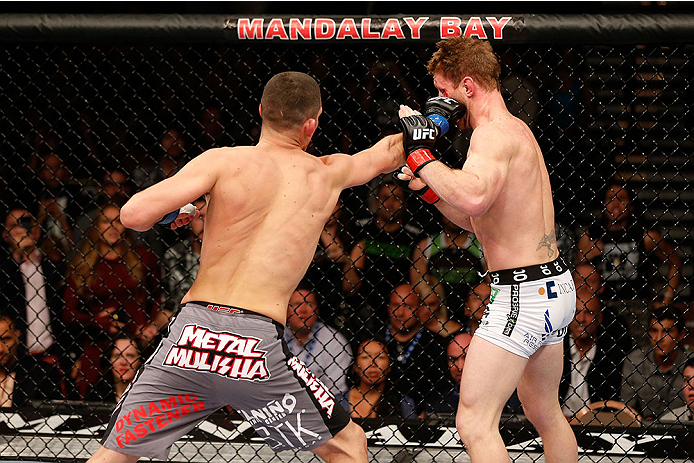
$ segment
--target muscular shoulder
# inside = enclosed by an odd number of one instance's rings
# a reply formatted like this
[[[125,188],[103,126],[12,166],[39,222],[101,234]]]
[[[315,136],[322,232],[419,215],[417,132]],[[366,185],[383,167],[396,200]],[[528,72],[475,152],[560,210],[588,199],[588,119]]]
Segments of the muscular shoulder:
[[[500,120],[494,120],[477,127],[473,132],[470,141],[470,149],[474,151],[481,151],[493,154],[502,155],[516,151],[518,136],[517,137],[518,127],[511,121],[506,118]]]

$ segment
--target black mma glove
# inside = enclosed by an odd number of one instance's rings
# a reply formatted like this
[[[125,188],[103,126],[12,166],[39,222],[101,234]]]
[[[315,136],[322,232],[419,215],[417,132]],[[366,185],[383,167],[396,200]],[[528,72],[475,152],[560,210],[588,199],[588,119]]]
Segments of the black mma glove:
[[[398,177],[398,174],[403,173],[404,166],[399,169],[393,172],[392,175],[393,180],[396,185],[406,191],[412,192],[418,195],[426,202],[430,204],[434,204],[440,199],[436,193],[427,186],[423,188],[418,190],[414,190],[409,187],[410,180],[403,180]]]
[[[436,160],[431,151],[435,144],[438,132],[438,126],[431,120],[422,115],[412,115],[401,118],[400,121],[403,132],[403,144],[405,152],[408,156],[407,160],[407,164],[415,175],[427,164]]]
[[[428,99],[424,106],[424,115],[435,123],[440,129],[440,135],[444,135],[449,129],[449,123],[456,124],[458,120],[462,118],[466,112],[466,108],[456,100],[451,98],[439,96]]]

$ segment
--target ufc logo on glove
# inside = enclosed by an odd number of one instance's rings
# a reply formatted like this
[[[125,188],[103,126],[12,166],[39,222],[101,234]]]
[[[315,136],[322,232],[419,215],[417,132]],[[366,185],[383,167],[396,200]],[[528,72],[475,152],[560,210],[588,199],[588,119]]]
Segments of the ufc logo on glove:
[[[412,134],[412,139],[413,141],[429,139],[430,140],[436,140],[436,129],[420,128],[414,128]]]

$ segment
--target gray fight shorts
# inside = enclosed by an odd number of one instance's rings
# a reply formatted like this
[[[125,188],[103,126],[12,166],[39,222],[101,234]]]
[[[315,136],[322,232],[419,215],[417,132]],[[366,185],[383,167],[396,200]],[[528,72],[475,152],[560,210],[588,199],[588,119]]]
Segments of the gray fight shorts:
[[[185,303],[170,325],[168,335],[139,372],[115,408],[102,442],[103,446],[121,453],[166,460],[173,443],[212,413],[228,404],[245,418],[275,451],[291,449],[311,450],[325,443],[350,422],[349,414],[336,401],[335,397],[310,371],[304,364],[291,354],[283,338],[284,327],[268,317],[243,309],[200,302]]]

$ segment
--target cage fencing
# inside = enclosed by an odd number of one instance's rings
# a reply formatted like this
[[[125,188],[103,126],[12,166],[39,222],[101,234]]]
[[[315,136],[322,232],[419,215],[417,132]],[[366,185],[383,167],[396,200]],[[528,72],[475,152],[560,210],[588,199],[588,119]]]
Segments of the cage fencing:
[[[582,455],[624,454],[641,462],[654,457],[685,458],[689,449],[694,363],[690,365],[692,213],[691,75],[694,46],[690,16],[552,16],[340,18],[251,18],[208,16],[140,17],[6,15],[0,22],[0,103],[3,230],[2,301],[3,377],[14,377],[14,390],[5,379],[0,393],[3,455],[70,460],[89,457],[124,386],[152,350],[196,275],[202,223],[176,232],[160,227],[135,235],[119,225],[118,209],[131,194],[173,174],[191,158],[212,147],[255,144],[261,134],[258,106],[263,86],[274,73],[291,70],[309,73],[321,84],[324,114],[308,152],[317,155],[359,152],[398,128],[397,111],[401,103],[417,108],[436,93],[425,65],[441,36],[467,34],[490,40],[502,65],[502,89],[510,111],[528,124],[542,148],[554,191],[557,241],[565,259],[575,268],[578,313],[567,334],[560,402],[576,433]],[[484,252],[473,235],[444,220],[436,210],[394,186],[387,175],[345,192],[325,229],[294,306],[304,303],[317,307],[319,325],[303,320],[285,335],[299,359],[308,349],[291,334],[309,324],[320,343],[305,357],[308,364],[350,408],[367,433],[373,458],[390,461],[408,449],[427,450],[419,459],[443,461],[444,448],[455,455],[464,451],[454,428],[456,355],[448,351],[453,332],[474,331],[491,291],[485,276]],[[239,412],[227,409],[201,424],[172,451],[172,460],[209,461],[225,458],[268,459],[267,450]],[[500,430],[516,461],[542,451],[515,395],[505,409]],[[459,169],[464,161],[470,133],[453,130],[437,146],[442,161]],[[380,368],[387,386],[377,404],[358,394],[368,366]],[[414,337],[399,343],[390,319],[400,306],[408,306]],[[360,364],[360,356],[375,344],[387,353],[384,365]]]

